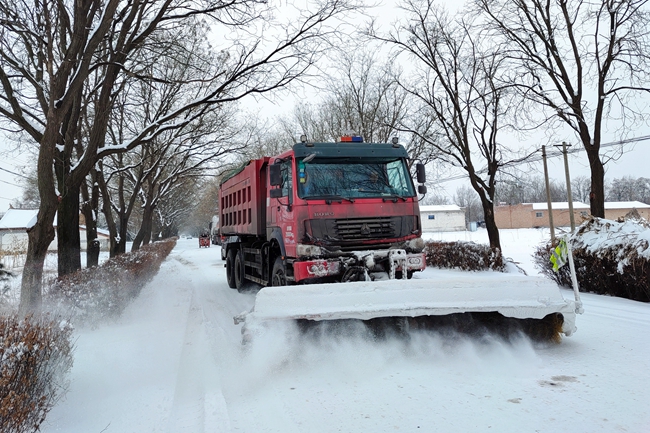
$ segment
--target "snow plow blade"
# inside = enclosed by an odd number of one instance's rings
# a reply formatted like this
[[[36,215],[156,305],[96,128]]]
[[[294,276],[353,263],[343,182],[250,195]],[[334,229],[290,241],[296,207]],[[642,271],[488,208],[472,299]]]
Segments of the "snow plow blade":
[[[253,311],[235,317],[235,323],[245,321],[246,325],[268,321],[292,319],[297,320],[323,321],[349,319],[368,321],[384,318],[405,318],[410,328],[432,328],[449,325],[460,328],[478,326],[497,331],[507,328],[511,330],[517,327],[535,339],[559,341],[561,332],[567,336],[575,332],[576,307],[574,301],[564,299],[558,286],[554,283],[541,277],[534,277],[489,273],[478,283],[475,276],[464,278],[460,276],[432,279],[392,280],[269,287],[259,290]]]

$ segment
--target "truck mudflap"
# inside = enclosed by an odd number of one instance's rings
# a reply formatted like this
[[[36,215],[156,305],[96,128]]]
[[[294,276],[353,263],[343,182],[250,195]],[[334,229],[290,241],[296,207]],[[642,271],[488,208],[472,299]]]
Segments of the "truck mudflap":
[[[397,271],[408,270],[401,274],[403,279],[407,278],[408,272],[421,271],[426,268],[426,253],[408,253],[403,249],[390,249],[392,250],[355,252],[348,257],[329,259],[318,259],[299,261],[293,263],[294,282],[318,278],[337,276],[342,274],[351,267],[358,267],[366,270],[364,280],[370,280],[377,263],[383,262],[387,263],[385,271],[389,279],[395,279]]]
[[[263,288],[258,292],[253,310],[235,317],[235,322],[253,326],[268,321],[304,319],[314,321],[349,319],[369,320],[379,318],[399,317],[414,318],[453,315],[460,313],[497,313],[506,318],[521,319],[537,323],[548,322],[550,316],[557,323],[552,340],[558,341],[560,332],[569,337],[576,331],[576,305],[574,301],[564,299],[558,285],[542,277],[535,277],[487,272],[484,278],[454,276],[432,279],[412,279],[398,284],[391,280],[270,287]]]

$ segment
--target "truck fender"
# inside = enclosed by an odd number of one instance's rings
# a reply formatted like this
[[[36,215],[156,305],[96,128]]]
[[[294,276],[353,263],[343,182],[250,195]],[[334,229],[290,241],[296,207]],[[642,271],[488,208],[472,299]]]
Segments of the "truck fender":
[[[286,256],[286,251],[283,237],[280,228],[277,227],[272,229],[269,235],[269,240],[271,243],[274,239],[276,241],[280,249],[281,254],[283,257]]]
[[[232,248],[230,244],[238,245],[243,240],[239,237],[241,236],[233,235],[232,235],[227,237],[222,241],[222,246],[221,244],[222,250],[222,260],[225,260],[226,255],[228,250]]]

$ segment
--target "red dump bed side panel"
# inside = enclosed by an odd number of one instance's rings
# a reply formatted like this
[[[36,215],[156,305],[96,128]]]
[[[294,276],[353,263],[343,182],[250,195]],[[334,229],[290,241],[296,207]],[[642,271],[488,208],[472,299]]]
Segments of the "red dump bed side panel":
[[[266,218],[266,183],[268,162],[269,158],[252,160],[238,173],[225,181],[221,186],[219,192],[220,218],[219,220],[221,235],[265,235]]]

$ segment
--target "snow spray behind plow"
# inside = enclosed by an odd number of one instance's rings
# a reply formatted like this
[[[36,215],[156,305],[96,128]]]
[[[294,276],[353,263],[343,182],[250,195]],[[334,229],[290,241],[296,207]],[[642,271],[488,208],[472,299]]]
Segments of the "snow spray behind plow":
[[[474,329],[486,329],[497,333],[521,330],[534,339],[541,340],[559,341],[561,333],[569,337],[576,329],[576,303],[571,300],[565,300],[556,284],[540,277],[486,273],[486,277],[479,282],[474,278],[458,276],[433,279],[412,279],[402,285],[396,284],[394,280],[323,284],[265,287],[258,292],[253,310],[235,317],[235,323],[245,322],[244,338],[250,338],[255,328],[266,322],[282,320],[315,321],[361,320],[372,328],[382,329],[386,325],[412,329],[454,327],[463,332],[472,333]]]

